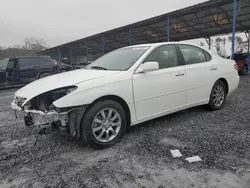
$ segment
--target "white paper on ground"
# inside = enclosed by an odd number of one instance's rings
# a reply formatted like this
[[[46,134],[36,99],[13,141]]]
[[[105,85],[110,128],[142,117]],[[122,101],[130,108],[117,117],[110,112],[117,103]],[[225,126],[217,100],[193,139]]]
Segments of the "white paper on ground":
[[[170,150],[173,157],[175,158],[182,157],[182,155],[178,149],[174,150]]]
[[[196,156],[187,158],[186,159],[189,163],[202,161],[202,160],[199,156]]]

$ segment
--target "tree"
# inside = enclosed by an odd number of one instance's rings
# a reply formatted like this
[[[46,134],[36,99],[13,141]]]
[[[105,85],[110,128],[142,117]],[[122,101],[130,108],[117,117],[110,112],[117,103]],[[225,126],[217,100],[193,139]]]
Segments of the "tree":
[[[26,55],[33,55],[40,51],[44,50],[48,48],[48,46],[44,39],[37,39],[33,37],[29,37],[24,40],[24,43],[23,48],[26,52]]]
[[[30,55],[34,55],[38,52],[46,49],[48,46],[45,41],[46,40],[41,39],[37,39],[33,37],[29,37],[25,39],[23,44],[21,45],[16,45],[11,47],[5,48],[4,47],[0,47],[0,59],[3,59],[8,57],[25,56]]]
[[[241,51],[242,53],[246,47],[247,43],[243,41],[242,37],[238,36],[235,36],[235,44],[234,48],[235,52]],[[232,43],[232,36],[229,36],[228,39],[228,41]],[[232,50],[232,48],[230,49]],[[232,53],[232,51],[230,52]]]
[[[221,43],[222,39],[219,37],[218,36],[215,40],[216,44],[216,47],[215,45],[217,53],[220,54],[221,54]]]

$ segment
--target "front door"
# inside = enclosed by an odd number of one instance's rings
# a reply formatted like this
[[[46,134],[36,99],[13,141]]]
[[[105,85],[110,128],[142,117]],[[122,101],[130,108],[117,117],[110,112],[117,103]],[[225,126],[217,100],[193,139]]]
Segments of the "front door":
[[[35,58],[29,57],[31,58],[22,58],[18,59],[19,69],[20,77],[20,81],[23,85],[24,84],[34,81],[37,77],[37,70],[39,67],[39,65],[37,65],[37,59],[39,58]]]
[[[143,73],[135,73],[133,76],[133,82],[134,98],[136,111],[137,121],[149,119],[169,113],[185,107],[185,67],[181,64],[179,59],[177,53],[175,45],[165,45],[157,48],[144,60],[144,62],[155,61],[159,63],[159,70]]]
[[[0,87],[3,86],[9,85],[8,84],[7,79],[7,75],[6,77],[7,73],[6,70],[8,65],[9,59],[10,58],[7,58],[1,61],[0,62]]]
[[[6,76],[6,71],[0,70],[0,87],[3,86],[7,85]]]
[[[19,83],[18,71],[17,60],[15,59],[10,59],[8,63],[8,66],[6,70],[6,74],[8,85],[20,84]]]

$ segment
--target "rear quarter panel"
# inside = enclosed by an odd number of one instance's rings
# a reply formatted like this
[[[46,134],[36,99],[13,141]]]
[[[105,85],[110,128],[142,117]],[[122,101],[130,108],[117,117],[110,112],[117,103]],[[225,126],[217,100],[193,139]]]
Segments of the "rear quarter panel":
[[[239,85],[239,81],[240,77],[239,78],[238,72],[235,68],[234,65],[236,64],[234,60],[227,59],[221,58],[220,59],[220,63],[218,65],[221,77],[226,79],[228,83],[229,89],[229,93],[230,93],[237,89],[238,85]]]

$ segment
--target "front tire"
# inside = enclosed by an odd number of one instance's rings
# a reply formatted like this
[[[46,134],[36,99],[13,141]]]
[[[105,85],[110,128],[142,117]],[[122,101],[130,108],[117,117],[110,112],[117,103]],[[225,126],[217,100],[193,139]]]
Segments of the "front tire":
[[[100,149],[107,148],[112,146],[119,142],[125,131],[126,123],[126,117],[125,112],[122,106],[118,103],[114,101],[110,100],[101,101],[96,103],[91,107],[87,111],[84,116],[81,126],[81,136],[84,141],[87,145],[90,145],[95,148]]]
[[[214,84],[214,85],[211,92],[210,97],[210,98],[208,106],[211,110],[217,110],[221,109],[224,105],[226,100],[227,92],[226,86],[223,81],[219,80]]]

